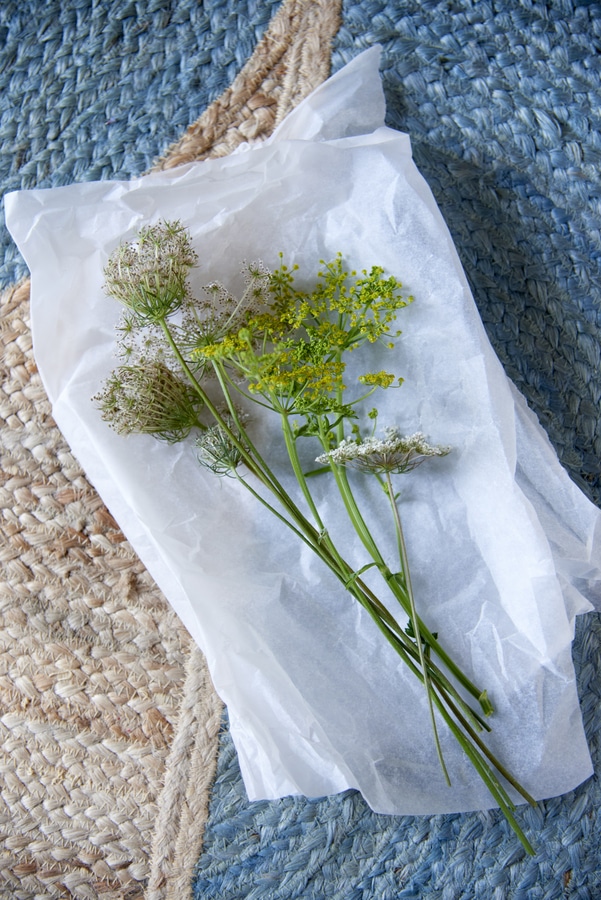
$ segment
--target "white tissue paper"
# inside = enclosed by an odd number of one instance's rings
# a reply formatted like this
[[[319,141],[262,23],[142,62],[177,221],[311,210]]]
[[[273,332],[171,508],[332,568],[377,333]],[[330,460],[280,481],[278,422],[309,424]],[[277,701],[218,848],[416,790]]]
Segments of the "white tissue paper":
[[[375,811],[392,814],[429,814],[491,807],[495,803],[452,737],[443,732],[443,748],[453,784],[447,788],[435,753],[423,690],[356,603],[309,552],[232,479],[220,479],[197,465],[193,441],[172,447],[145,436],[118,436],[107,427],[91,399],[114,366],[115,329],[121,310],[103,291],[103,268],[114,247],[157,219],[179,219],[190,229],[200,263],[192,278],[193,289],[218,279],[234,292],[240,287],[239,262],[258,259],[277,267],[279,251],[311,284],[319,263],[341,251],[347,264],[358,269],[378,264],[399,278],[416,301],[398,315],[403,334],[394,351],[372,350],[376,366],[404,376],[403,387],[378,393],[379,422],[453,446],[452,453],[401,477],[403,515],[415,592],[422,617],[477,684],[487,689],[496,709],[489,746],[537,800],[564,793],[588,777],[592,770],[577,698],[571,652],[575,615],[589,610],[600,581],[599,512],[566,476],[536,419],[509,382],[489,344],[448,231],[427,186],[412,161],[409,136],[385,127],[378,48],[371,48],[329,79],[285,119],[271,139],[230,155],[123,182],[85,183],[56,189],[17,192],[6,196],[7,223],[32,273],[31,311],[35,356],[60,429],[131,543],[205,654],[217,691],[228,706],[231,729],[249,799],[274,798],[290,794],[321,796],[356,787]],[[316,481],[324,514],[335,521],[348,558],[359,567],[367,561],[333,502],[334,486],[325,478]],[[255,409],[252,425],[284,480],[277,422]],[[391,541],[392,525],[378,493],[366,496],[379,538]],[[311,466],[316,450],[306,446]]]

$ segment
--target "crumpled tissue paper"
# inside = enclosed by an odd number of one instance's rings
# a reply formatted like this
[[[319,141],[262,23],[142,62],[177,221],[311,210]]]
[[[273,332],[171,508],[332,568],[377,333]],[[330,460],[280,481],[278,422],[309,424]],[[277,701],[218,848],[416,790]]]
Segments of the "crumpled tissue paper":
[[[193,290],[218,279],[234,292],[241,286],[240,262],[255,259],[276,267],[279,252],[309,280],[320,262],[341,251],[347,264],[358,269],[378,264],[401,280],[416,301],[398,315],[403,334],[394,351],[372,349],[374,365],[404,376],[402,388],[378,393],[379,423],[425,432],[433,442],[453,445],[451,454],[402,477],[402,513],[420,615],[478,685],[487,688],[496,710],[489,746],[537,800],[565,793],[592,774],[570,655],[575,615],[589,610],[600,589],[599,512],[566,476],[539,424],[506,377],[488,341],[448,231],[428,187],[412,162],[409,136],[384,127],[385,104],[379,74],[379,48],[371,48],[329,79],[283,121],[271,139],[228,156],[122,182],[84,183],[56,189],[17,192],[6,196],[7,223],[32,273],[31,316],[36,359],[60,429],[137,552],[206,655],[216,689],[228,707],[231,729],[249,799],[274,798],[290,794],[321,796],[356,787],[375,811],[393,814],[429,814],[491,807],[494,803],[452,737],[443,732],[443,748],[453,784],[447,788],[435,752],[422,689],[348,593],[232,479],[219,479],[197,465],[193,441],[173,447],[144,436],[119,437],[107,427],[91,399],[114,366],[115,328],[122,310],[103,292],[103,269],[112,250],[152,221],[177,218],[189,228],[200,262],[192,277]],[[332,498],[335,489],[324,480],[318,488],[324,514],[333,517],[346,554],[358,567],[367,562]],[[255,427],[279,467],[278,425],[255,410]],[[376,531],[393,554],[392,528],[376,495],[366,495]]]

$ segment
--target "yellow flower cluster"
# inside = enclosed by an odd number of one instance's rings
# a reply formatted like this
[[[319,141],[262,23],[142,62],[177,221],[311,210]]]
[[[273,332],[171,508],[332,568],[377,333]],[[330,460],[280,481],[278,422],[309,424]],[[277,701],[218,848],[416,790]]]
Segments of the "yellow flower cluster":
[[[377,266],[358,275],[345,269],[340,253],[331,263],[322,263],[317,284],[308,292],[295,287],[295,267],[290,268],[283,264],[263,282],[263,309],[248,316],[241,327],[228,330],[217,339],[198,343],[193,357],[233,369],[245,379],[249,393],[265,397],[269,405],[282,411],[306,413],[311,410],[340,409],[342,392],[347,389],[343,379],[346,367],[344,354],[368,342],[384,340],[388,347],[400,331],[390,332],[397,312],[413,299],[400,296],[401,284],[393,277],[384,278],[383,269]],[[358,380],[371,390],[386,388],[403,380],[383,371],[364,375]]]
[[[376,373],[366,373],[362,375],[358,379],[360,383],[371,386],[386,388],[390,387],[396,380],[399,385],[402,383],[402,378],[395,379],[394,374],[388,373],[383,370]]]

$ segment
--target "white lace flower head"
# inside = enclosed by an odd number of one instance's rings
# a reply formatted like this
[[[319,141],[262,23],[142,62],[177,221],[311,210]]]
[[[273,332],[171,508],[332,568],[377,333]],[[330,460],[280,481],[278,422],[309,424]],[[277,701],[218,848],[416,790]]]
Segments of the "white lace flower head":
[[[451,447],[429,444],[421,431],[408,436],[402,436],[397,427],[390,427],[385,430],[384,440],[374,437],[362,439],[344,439],[339,446],[318,457],[316,461],[323,464],[333,463],[337,465],[348,466],[369,472],[382,473],[405,473],[411,471],[428,458],[446,456],[450,451]]]

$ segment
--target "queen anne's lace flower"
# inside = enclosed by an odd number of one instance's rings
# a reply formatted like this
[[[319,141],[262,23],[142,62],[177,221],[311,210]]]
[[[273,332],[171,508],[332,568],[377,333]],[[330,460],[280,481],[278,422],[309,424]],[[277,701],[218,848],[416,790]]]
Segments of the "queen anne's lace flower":
[[[107,380],[102,391],[94,398],[98,403],[103,418],[119,433],[125,434],[136,433],[149,434],[172,443],[182,440],[199,424],[198,417],[202,404],[188,383],[177,377],[165,364],[158,360],[136,365],[118,367]]]
[[[322,464],[333,463],[337,465],[348,466],[373,473],[405,473],[411,471],[428,458],[446,456],[450,451],[450,447],[429,444],[421,431],[408,436],[400,435],[398,428],[390,427],[385,430],[385,438],[368,437],[362,440],[344,439],[337,447],[326,453],[319,456],[316,461]]]
[[[190,269],[196,264],[197,256],[192,247],[189,234],[180,222],[161,222],[141,229],[137,242],[121,244],[109,259],[105,269],[105,285],[108,294],[123,303],[140,323],[155,323],[177,311],[188,295],[187,281]]]

